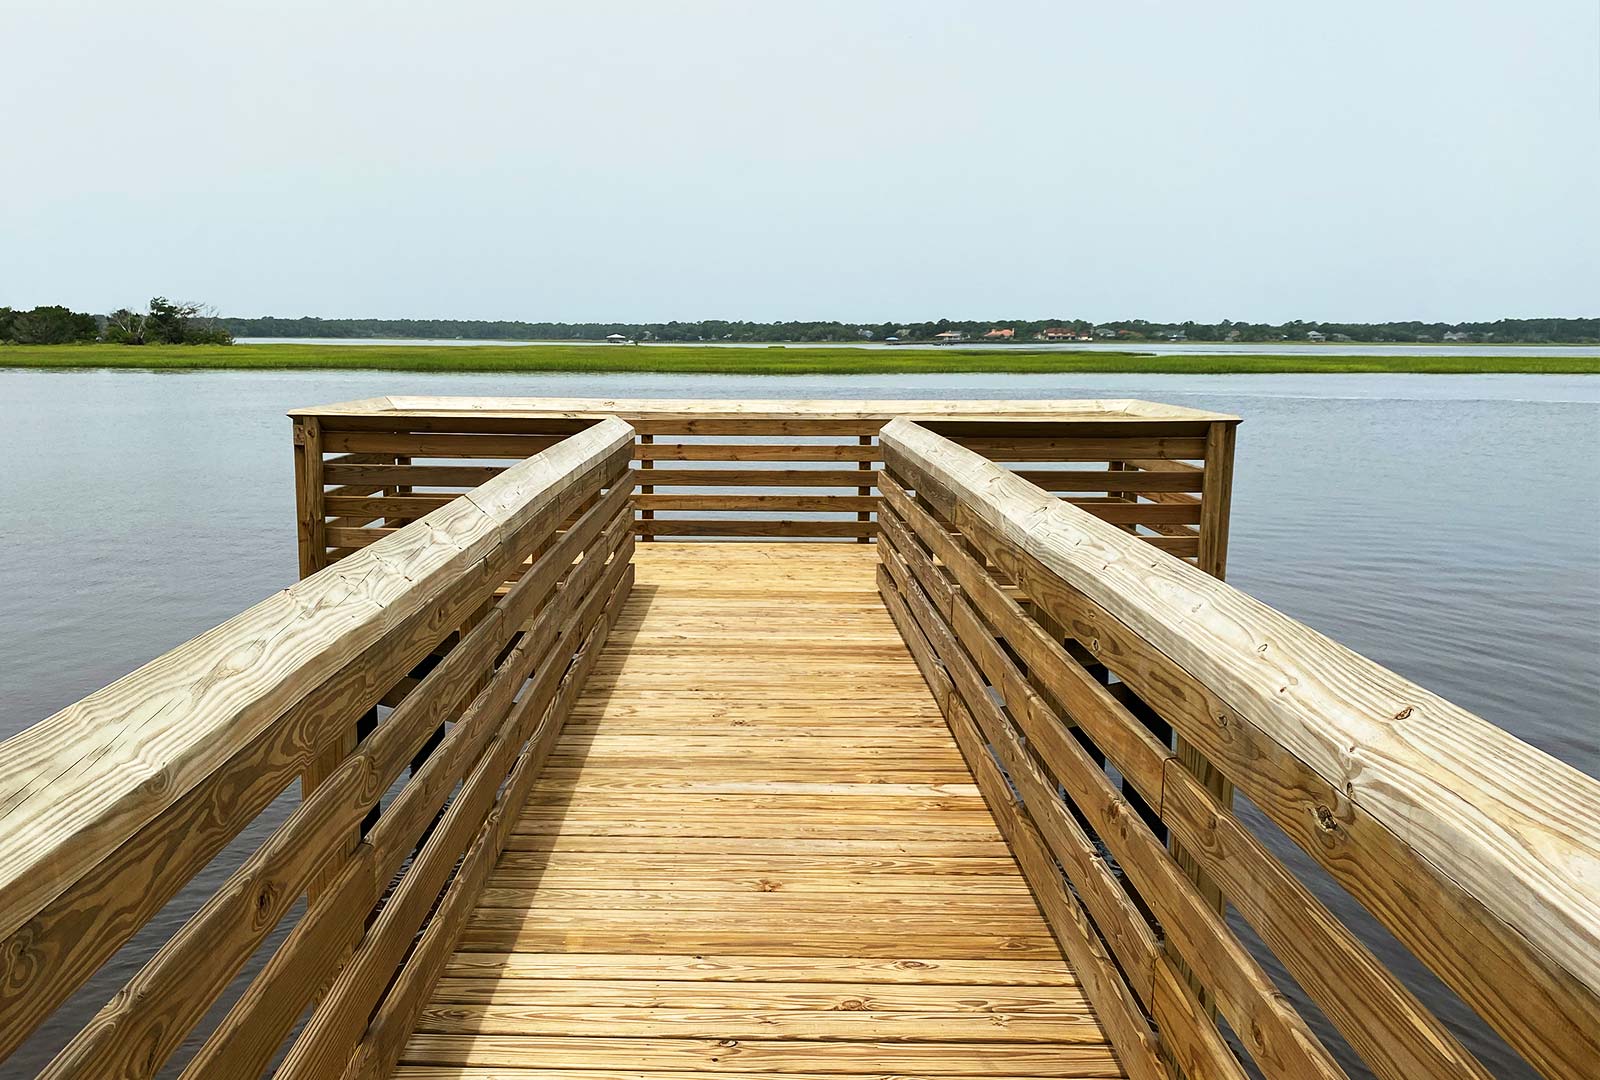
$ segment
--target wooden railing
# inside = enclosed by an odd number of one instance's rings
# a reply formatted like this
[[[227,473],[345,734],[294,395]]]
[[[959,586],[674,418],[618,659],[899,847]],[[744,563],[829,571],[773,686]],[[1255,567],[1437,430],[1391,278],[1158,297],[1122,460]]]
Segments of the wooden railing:
[[[282,1062],[280,1076],[386,1076],[482,881],[508,836],[513,817],[539,770],[632,582],[632,428],[612,418],[593,421],[460,496],[403,511],[416,519],[4,743],[0,748],[0,1054],[3,1059],[301,776],[304,798],[43,1072],[48,1077],[149,1077],[188,1039],[204,1037],[183,1076],[253,1077],[274,1059],[309,1006],[310,1015]],[[301,914],[209,1034],[195,1027],[292,910]]]
[[[1225,563],[1235,417],[1136,401],[843,401],[601,400],[400,397],[364,400],[294,412],[302,574],[312,573],[499,472],[499,460],[524,457],[606,415],[619,415],[639,432],[633,452],[638,474],[636,534],[643,540],[774,539],[867,541],[876,533],[878,430],[896,415],[920,420],[1160,548],[1218,573]]]
[[[1183,562],[1156,551],[918,424],[898,419],[883,429],[880,589],[1061,942],[1132,1076],[1246,1077],[1245,1057],[1265,1077],[1342,1077],[1346,1072],[1231,926],[1226,909],[1243,919],[1376,1076],[1391,1080],[1488,1076],[1480,1062],[1229,806],[1231,784],[1546,1077],[1600,1076],[1600,784]]]

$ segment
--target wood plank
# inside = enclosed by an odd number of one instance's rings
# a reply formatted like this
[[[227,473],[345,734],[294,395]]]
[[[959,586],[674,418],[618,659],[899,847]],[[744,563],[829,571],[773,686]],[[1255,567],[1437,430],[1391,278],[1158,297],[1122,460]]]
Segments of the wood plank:
[[[831,1042],[800,1040],[755,1040],[626,1038],[620,1039],[418,1034],[407,1044],[400,1060],[405,1064],[452,1066],[570,1067],[576,1061],[592,1069],[671,1070],[697,1069],[719,1073],[776,1072],[830,1072],[873,1075],[1026,1076],[1069,1078],[1121,1076],[1121,1071],[1109,1047],[995,1043],[975,1052],[971,1044],[956,1042]]]
[[[552,435],[520,435],[349,432],[326,428],[323,435],[323,450],[328,453],[380,453],[404,455],[413,458],[526,458],[549,448],[566,436]]]
[[[1162,492],[1200,492],[1204,483],[1203,475],[1199,470],[1165,473],[1147,473],[1131,470],[1087,470],[1019,468],[1011,470],[1021,478],[1047,491],[1056,493],[1073,492],[1139,493]]]
[[[876,527],[873,522],[784,519],[658,519],[636,522],[639,533],[644,535],[657,536],[858,537],[875,535]]]
[[[971,960],[958,959],[761,956],[727,954],[707,955],[568,953],[457,952],[446,964],[444,978],[491,980],[502,987],[520,980],[632,980],[746,984],[750,984],[827,983],[970,986],[1073,987],[1078,984],[1073,972],[1056,957],[1038,961],[1022,958]]]
[[[881,451],[875,446],[862,446],[851,443],[829,444],[762,444],[664,442],[657,440],[651,444],[635,446],[636,459],[642,461],[725,461],[734,462],[757,461],[813,462],[864,461],[870,462],[881,460]]]
[[[846,1012],[954,1012],[977,1015],[993,1014],[1030,1015],[1082,1014],[1083,997],[1066,986],[1019,986],[972,983],[953,993],[947,985],[903,982],[799,981],[754,984],[712,980],[539,978],[442,978],[432,991],[434,1003],[515,1004],[637,1009],[736,1010],[755,1008],[763,1012],[796,1010]]]
[[[635,505],[642,510],[699,511],[720,511],[737,512],[750,511],[853,512],[876,510],[876,497],[855,495],[718,495],[704,494],[642,494],[635,497]]]
[[[472,488],[488,482],[506,470],[504,466],[415,465],[384,465],[368,464],[354,465],[328,464],[323,469],[323,483],[343,485],[363,485],[369,488],[390,488],[402,486]]]
[[[416,1024],[417,1033],[451,1035],[512,1035],[522,1038],[547,1036],[570,1037],[709,1037],[724,1040],[776,1040],[780,1039],[932,1041],[938,1040],[976,1044],[997,1043],[1104,1044],[1103,1031],[1088,1013],[1059,1008],[1026,1013],[977,1013],[937,1008],[917,1011],[882,1012],[863,1007],[760,1010],[752,1007],[700,1010],[670,1007],[644,1008],[495,1003],[435,1003],[425,1006]],[[982,1053],[980,1045],[967,1052]]]
[[[713,467],[709,465],[690,468],[663,468],[656,464],[651,473],[652,484],[658,490],[668,487],[761,487],[858,488],[863,482],[862,471],[813,468],[780,468],[776,467],[753,469]],[[876,472],[868,472],[866,479],[869,484],[875,480]]]

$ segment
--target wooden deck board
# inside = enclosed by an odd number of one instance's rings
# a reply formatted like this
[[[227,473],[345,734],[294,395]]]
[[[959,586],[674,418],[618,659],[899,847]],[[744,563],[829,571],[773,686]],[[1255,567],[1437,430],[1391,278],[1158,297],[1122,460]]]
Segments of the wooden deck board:
[[[922,679],[876,594],[874,549],[849,545],[796,547],[780,544],[660,544],[639,548],[634,593],[481,895],[395,1073],[410,1080],[463,1077],[672,1080],[731,1073],[792,1078],[895,1074],[1026,1078],[1122,1076],[1117,1060],[1004,844]]]

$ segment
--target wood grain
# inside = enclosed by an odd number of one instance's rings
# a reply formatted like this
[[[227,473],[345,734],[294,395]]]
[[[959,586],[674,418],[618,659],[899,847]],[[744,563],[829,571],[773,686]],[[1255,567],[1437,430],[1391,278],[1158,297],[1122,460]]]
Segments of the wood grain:
[[[607,645],[572,713],[599,723],[566,726],[546,770],[507,827],[510,845],[488,877],[399,1058],[402,1067],[480,1062],[520,1068],[627,1067],[636,1078],[684,1068],[722,1068],[739,1055],[749,1068],[822,1071],[909,1068],[1005,1075],[1036,1059],[1047,1075],[1121,1074],[1100,1023],[1059,951],[942,721],[899,731],[902,716],[930,716],[928,692],[876,595],[872,549],[826,548],[827,589],[793,605],[773,588],[810,561],[768,544],[707,545],[638,549],[638,582]],[[812,688],[827,688],[845,710],[824,735],[706,728],[693,719],[704,711],[778,715],[810,700]],[[721,1045],[733,1055],[699,1063],[674,1048]],[[629,840],[630,851],[571,849],[591,840]],[[972,845],[969,853],[907,854],[955,844]],[[833,648],[834,627],[846,628],[856,645]],[[675,734],[658,726],[661,716],[682,716]],[[1027,1047],[1051,1050],[1049,1062],[1025,1056]]]

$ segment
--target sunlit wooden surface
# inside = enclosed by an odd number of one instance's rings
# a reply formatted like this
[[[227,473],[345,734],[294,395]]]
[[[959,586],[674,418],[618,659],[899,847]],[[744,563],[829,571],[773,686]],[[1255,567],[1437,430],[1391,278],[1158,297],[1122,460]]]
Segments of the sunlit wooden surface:
[[[1038,911],[917,668],[876,593],[876,551],[855,545],[661,544],[636,551],[638,582],[401,1058],[397,1075],[415,1080],[531,1073],[590,1077],[737,1073],[1097,1077],[1122,1075],[1103,1032]]]

